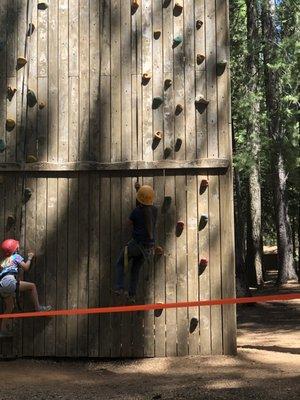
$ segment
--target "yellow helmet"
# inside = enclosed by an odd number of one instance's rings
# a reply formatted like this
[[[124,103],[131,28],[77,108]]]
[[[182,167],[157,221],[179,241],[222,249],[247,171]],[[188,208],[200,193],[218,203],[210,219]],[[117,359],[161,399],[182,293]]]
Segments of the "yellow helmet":
[[[154,191],[152,187],[147,185],[142,185],[144,186],[141,186],[137,193],[137,198],[138,202],[144,205],[153,205],[154,195]]]

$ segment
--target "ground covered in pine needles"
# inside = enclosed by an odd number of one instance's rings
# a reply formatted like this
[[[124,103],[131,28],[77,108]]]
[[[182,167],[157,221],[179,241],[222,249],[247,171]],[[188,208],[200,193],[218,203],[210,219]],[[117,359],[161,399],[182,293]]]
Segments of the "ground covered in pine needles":
[[[222,399],[239,400],[250,399],[267,400],[287,398],[291,400],[300,398],[300,335],[299,331],[300,311],[300,300],[294,300],[287,302],[272,302],[250,306],[243,306],[238,309],[238,355],[234,357],[192,357],[103,362],[39,360],[16,360],[0,362],[0,400],[50,399],[77,400],[101,399],[148,400],[204,400]],[[299,284],[291,284],[277,290],[270,284],[257,294],[300,292]]]

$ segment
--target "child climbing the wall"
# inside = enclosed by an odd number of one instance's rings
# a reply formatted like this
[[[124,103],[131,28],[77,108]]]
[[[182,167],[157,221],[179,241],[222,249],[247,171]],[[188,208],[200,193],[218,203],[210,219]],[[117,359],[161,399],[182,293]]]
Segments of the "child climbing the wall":
[[[154,193],[153,188],[147,185],[143,185],[138,189],[136,198],[137,200],[137,206],[131,213],[129,217],[129,223],[132,228],[132,239],[130,240],[122,251],[116,263],[116,287],[115,294],[120,295],[125,294],[131,303],[135,303],[135,299],[139,275],[140,270],[144,262],[149,265],[153,253],[155,241],[155,228],[157,216],[157,208],[153,205],[154,197]],[[124,267],[127,261],[132,261],[130,271],[129,288],[128,293],[124,291]]]
[[[37,292],[36,286],[34,283],[23,281],[24,280],[19,281],[18,278],[20,271],[28,271],[30,268],[31,262],[34,256],[34,253],[29,253],[26,263],[23,257],[19,253],[19,241],[12,239],[7,239],[1,243],[1,249],[4,254],[4,258],[0,262],[0,295],[4,301],[5,309],[5,313],[11,313],[14,308],[14,298],[18,301],[18,296],[19,292],[29,292],[31,300],[34,306],[35,311],[50,311],[52,307],[50,306],[44,306],[40,305]],[[2,320],[0,320],[0,334],[1,332],[1,325]]]

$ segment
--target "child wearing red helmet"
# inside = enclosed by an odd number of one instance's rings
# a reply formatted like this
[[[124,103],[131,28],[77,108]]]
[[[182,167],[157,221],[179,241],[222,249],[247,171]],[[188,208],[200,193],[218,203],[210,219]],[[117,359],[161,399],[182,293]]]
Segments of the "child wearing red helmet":
[[[12,313],[14,306],[14,298],[18,290],[21,292],[29,292],[35,311],[51,311],[51,306],[41,306],[39,302],[36,286],[34,283],[23,281],[19,281],[18,277],[20,270],[27,271],[30,269],[31,262],[34,256],[34,253],[28,253],[27,261],[18,253],[19,249],[19,241],[12,239],[8,239],[2,242],[1,247],[5,257],[0,262],[0,295],[3,299],[5,304],[5,313]],[[2,320],[0,320],[0,335],[1,333]]]

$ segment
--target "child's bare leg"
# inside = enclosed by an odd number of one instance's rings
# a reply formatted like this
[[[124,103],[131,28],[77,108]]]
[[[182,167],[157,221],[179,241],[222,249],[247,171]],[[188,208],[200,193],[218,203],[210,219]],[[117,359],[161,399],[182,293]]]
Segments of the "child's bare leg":
[[[41,308],[40,307],[37,290],[35,284],[30,282],[20,281],[20,292],[25,292],[29,291],[31,299],[34,305],[35,310],[37,311]]]
[[[5,309],[4,314],[9,314],[13,311],[14,307],[14,300],[12,296],[11,296],[3,299],[3,300],[5,304]],[[2,325],[3,321],[4,320],[0,319],[0,332],[2,329]]]

